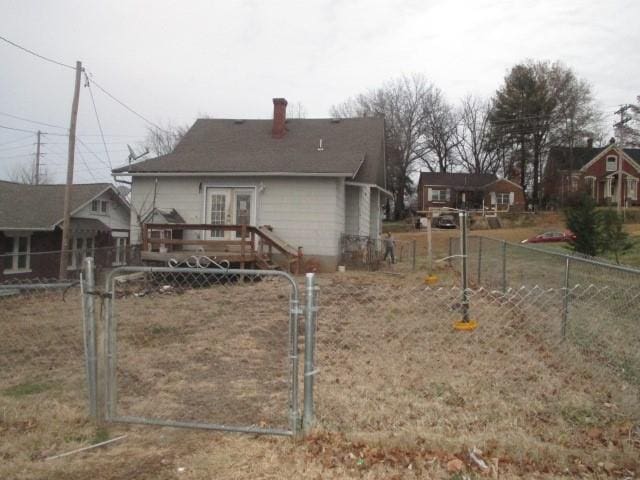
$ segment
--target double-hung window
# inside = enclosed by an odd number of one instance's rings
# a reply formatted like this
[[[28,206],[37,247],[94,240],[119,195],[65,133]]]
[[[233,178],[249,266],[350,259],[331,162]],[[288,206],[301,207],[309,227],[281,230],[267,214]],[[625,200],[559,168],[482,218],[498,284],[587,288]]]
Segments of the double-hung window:
[[[4,242],[3,267],[5,273],[17,273],[30,271],[30,250],[31,246],[30,235],[18,234],[13,235],[9,234],[6,234]]]
[[[108,201],[106,200],[93,200],[91,203],[91,212],[95,214],[104,215],[108,214]]]
[[[608,172],[612,172],[617,171],[617,157],[615,156],[608,156],[606,159],[606,171]]]
[[[127,237],[115,237],[115,252],[113,264],[114,266],[118,265],[122,265],[126,264],[127,252]]]
[[[85,258],[94,256],[95,243],[93,237],[73,237],[69,254],[70,256],[68,264],[68,268],[73,270],[81,268]]]
[[[509,205],[510,203],[510,193],[508,192],[497,192],[496,195],[496,203],[499,205]]]
[[[432,189],[431,192],[431,200],[435,202],[445,202],[449,199],[447,194],[449,192],[445,189]]]

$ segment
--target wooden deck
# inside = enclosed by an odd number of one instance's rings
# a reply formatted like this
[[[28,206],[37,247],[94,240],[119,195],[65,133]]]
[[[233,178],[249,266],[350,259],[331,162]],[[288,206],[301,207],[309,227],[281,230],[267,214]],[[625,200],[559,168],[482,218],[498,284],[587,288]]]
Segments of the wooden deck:
[[[181,263],[194,256],[206,256],[217,262],[227,261],[233,265],[242,268],[281,269],[295,273],[300,273],[303,254],[300,247],[294,248],[275,234],[271,228],[267,226],[191,224],[144,224],[142,230],[143,243],[141,256],[142,262],[167,264],[171,259]],[[187,231],[196,231],[200,233],[199,238],[205,237],[204,233],[209,231],[224,232],[222,240],[183,239]],[[277,261],[273,253],[279,254]],[[232,231],[232,236],[226,233]]]

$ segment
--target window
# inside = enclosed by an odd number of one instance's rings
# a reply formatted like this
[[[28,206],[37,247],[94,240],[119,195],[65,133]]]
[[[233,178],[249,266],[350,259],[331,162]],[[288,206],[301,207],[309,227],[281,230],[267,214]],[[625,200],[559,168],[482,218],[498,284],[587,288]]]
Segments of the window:
[[[608,156],[606,159],[606,171],[608,172],[612,172],[617,170],[617,157],[613,156]]]
[[[126,264],[127,258],[127,237],[116,237],[115,240],[115,253],[114,258],[113,265],[122,265]]]
[[[499,205],[509,205],[510,201],[510,193],[506,192],[497,192],[496,195],[496,203]]]
[[[67,268],[72,270],[82,268],[82,265],[85,258],[94,256],[94,251],[95,243],[93,237],[73,237],[69,254],[70,256]]]
[[[432,189],[431,192],[431,201],[438,202],[447,202],[448,200],[448,190],[446,189]]]
[[[108,212],[108,201],[106,200],[92,200],[91,205],[91,211],[98,214],[107,214]]]
[[[168,230],[149,230],[149,239],[154,240],[172,240],[172,230],[166,229]],[[170,250],[167,247],[167,245],[161,242],[148,242],[148,250],[152,252],[165,252]]]
[[[634,178],[627,178],[627,198],[631,199],[632,200],[637,200],[637,182],[638,180]]]
[[[589,176],[584,179],[586,189],[593,198],[596,198],[596,178],[594,177]]]
[[[30,235],[17,235],[13,236],[6,236],[5,240],[3,260],[4,273],[17,273],[30,271]]]

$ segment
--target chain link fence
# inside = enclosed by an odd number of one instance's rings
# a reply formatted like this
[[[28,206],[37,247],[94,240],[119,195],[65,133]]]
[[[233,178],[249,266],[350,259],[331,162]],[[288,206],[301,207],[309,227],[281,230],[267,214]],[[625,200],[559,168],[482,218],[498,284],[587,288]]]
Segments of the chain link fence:
[[[374,443],[419,445],[442,450],[479,447],[488,463],[490,457],[552,461],[559,465],[570,465],[573,456],[587,452],[591,459],[631,459],[640,452],[639,403],[640,384],[636,368],[640,363],[638,322],[627,324],[611,321],[609,310],[593,306],[614,300],[617,294],[605,286],[578,285],[570,289],[535,286],[502,289],[470,288],[465,293],[459,288],[431,288],[417,281],[366,273],[354,273],[343,278],[320,278],[317,350],[318,369],[317,415],[320,426],[331,431],[340,431]],[[617,429],[633,419],[617,443],[594,445],[589,434]],[[463,297],[467,297],[469,317],[479,325],[471,332],[455,331],[453,324],[463,319]],[[568,294],[572,307],[571,317],[563,318],[563,300]],[[628,298],[637,294],[630,285],[619,294]]]
[[[105,401],[105,417],[112,421],[214,429],[258,433],[294,434],[298,428],[298,323],[300,315],[298,287],[292,276],[279,271],[237,270],[201,268],[178,268],[124,267],[111,272],[107,279],[107,289],[99,298],[97,309],[103,311],[104,328],[97,322],[97,348],[104,344],[104,350],[97,353],[96,377],[104,376],[104,382],[98,382],[97,411]],[[100,385],[105,385],[105,391],[100,395]]]

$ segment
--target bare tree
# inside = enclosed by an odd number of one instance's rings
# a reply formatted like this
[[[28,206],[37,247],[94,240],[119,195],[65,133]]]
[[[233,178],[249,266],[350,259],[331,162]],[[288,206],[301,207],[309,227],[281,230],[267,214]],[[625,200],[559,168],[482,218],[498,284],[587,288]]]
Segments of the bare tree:
[[[428,150],[428,159],[427,166],[432,171],[446,172],[451,170],[456,161],[456,151],[460,141],[457,134],[458,126],[457,114],[452,106],[448,103],[439,89],[434,87],[425,97],[423,102],[424,132],[426,146]]]
[[[331,115],[335,117],[352,117],[385,116],[385,132],[387,175],[387,188],[392,192],[394,201],[394,218],[398,219],[404,216],[406,203],[413,189],[412,175],[424,164],[429,147],[426,143],[425,132],[425,104],[434,87],[423,75],[416,74],[409,76],[404,76],[386,83],[382,87],[357,96],[331,108]]]
[[[142,145],[145,148],[157,156],[165,155],[171,153],[175,147],[189,129],[189,125],[175,126],[169,123],[166,127],[160,128],[148,128],[146,137]]]
[[[469,95],[462,99],[459,117],[459,124],[456,133],[457,140],[456,147],[457,155],[463,167],[470,173],[490,173],[494,174],[501,168],[500,155],[501,151],[499,143],[492,133],[490,118],[491,102]]]
[[[35,165],[25,165],[17,164],[9,171],[8,176],[9,180],[18,183],[36,185],[36,178]],[[47,184],[51,183],[51,179],[48,174],[44,173],[41,170],[38,180],[38,184]]]

